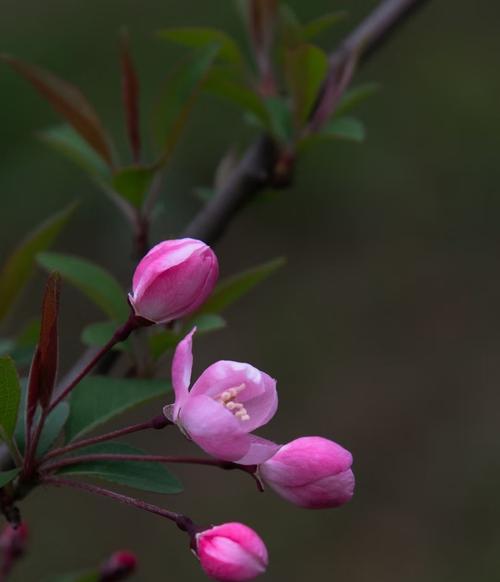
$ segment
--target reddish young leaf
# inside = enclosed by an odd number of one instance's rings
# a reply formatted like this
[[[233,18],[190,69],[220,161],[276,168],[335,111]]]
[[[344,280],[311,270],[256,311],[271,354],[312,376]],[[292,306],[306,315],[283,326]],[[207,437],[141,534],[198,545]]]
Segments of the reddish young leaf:
[[[33,85],[36,90],[51,104],[55,111],[65,119],[90,145],[106,162],[110,166],[112,166],[112,155],[107,136],[95,111],[86,98],[77,87],[59,78],[50,72],[20,60],[8,54],[0,54],[0,60],[8,64],[18,73]]]
[[[122,81],[122,95],[125,113],[128,136],[133,157],[134,162],[138,163],[140,159],[141,142],[140,137],[139,114],[139,83],[130,50],[128,33],[123,32],[121,38],[121,59]]]
[[[31,365],[28,382],[28,389],[26,401],[25,431],[27,443],[29,446],[33,423],[39,399],[40,373],[40,350],[38,346],[34,353]]]
[[[58,321],[60,286],[60,274],[52,273],[49,277],[46,287],[42,306],[41,325],[39,342],[32,361],[28,386],[26,417],[26,435],[30,434],[34,416],[39,403],[43,410],[49,406],[57,374],[58,360]]]
[[[58,320],[61,278],[58,273],[52,273],[49,277],[46,287],[42,308],[42,312],[40,336],[39,344],[38,348],[40,352],[40,368],[39,401],[42,407],[45,408],[49,405],[56,378],[58,365]]]

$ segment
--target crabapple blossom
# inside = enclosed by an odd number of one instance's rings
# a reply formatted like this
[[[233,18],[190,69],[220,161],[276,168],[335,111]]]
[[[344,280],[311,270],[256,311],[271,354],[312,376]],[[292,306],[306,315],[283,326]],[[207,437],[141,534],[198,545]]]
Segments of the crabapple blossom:
[[[111,555],[101,568],[99,582],[118,582],[126,579],[135,572],[137,565],[137,557],[132,553],[125,550],[120,550]]]
[[[281,447],[275,455],[260,466],[259,471],[264,481],[281,496],[287,500],[299,506],[311,509],[329,508],[339,506],[349,501],[353,495],[355,483],[354,475],[351,469],[352,461],[352,454],[333,441],[317,436],[297,438]]]
[[[238,582],[252,579],[266,570],[268,563],[268,554],[265,544],[255,531],[242,523],[232,522],[212,527],[197,534],[195,541],[196,545],[195,550],[203,569],[208,576],[222,582]]]
[[[218,361],[207,368],[189,390],[193,360],[192,353],[192,338],[196,327],[178,344],[174,355],[172,367],[172,381],[175,394],[175,403],[164,408],[164,412],[168,420],[176,423],[183,432],[207,453],[217,458],[245,465],[261,464],[277,452],[278,446],[274,443],[250,433],[265,424],[275,415],[278,402],[275,380],[268,375],[249,364],[231,361]]]
[[[194,311],[205,301],[212,291],[218,278],[218,263],[216,255],[209,246],[198,240],[186,238],[164,241],[153,247],[138,264],[133,277],[132,291],[129,295],[129,300],[136,316],[155,323],[166,323]]]

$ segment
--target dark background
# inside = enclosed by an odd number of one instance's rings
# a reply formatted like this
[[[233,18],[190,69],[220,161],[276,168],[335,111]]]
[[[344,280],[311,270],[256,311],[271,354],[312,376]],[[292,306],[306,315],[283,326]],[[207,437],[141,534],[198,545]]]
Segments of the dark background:
[[[282,254],[289,258],[286,267],[228,312],[228,329],[196,341],[195,366],[197,372],[216,359],[248,360],[278,378],[281,401],[279,412],[264,434],[285,442],[298,435],[320,434],[340,442],[354,453],[357,490],[353,502],[338,511],[310,512],[290,506],[270,492],[260,496],[246,476],[204,468],[178,470],[186,485],[186,494],[171,498],[147,497],[208,523],[239,519],[258,529],[267,543],[272,559],[265,581],[332,579],[339,582],[496,580],[500,567],[500,439],[498,430],[500,355],[498,248],[500,242],[499,141],[498,6],[489,1],[431,2],[367,63],[358,79],[380,81],[383,90],[358,111],[368,128],[366,144],[331,143],[308,150],[299,165],[292,189],[265,195],[238,216],[217,248],[224,275]],[[180,25],[214,25],[243,36],[236,12],[228,1],[38,0],[1,0],[0,48],[44,66],[81,86],[111,129],[123,141],[115,33],[124,23],[129,27],[143,87],[143,111],[147,109],[160,84],[182,51],[155,39],[152,32],[161,27]],[[0,259],[34,225],[74,199],[81,201],[79,211],[55,248],[85,256],[110,268],[127,288],[132,266],[128,230],[107,199],[73,166],[34,139],[34,132],[56,122],[51,109],[22,81],[5,68],[0,71],[0,191],[1,201]],[[142,566],[136,580],[200,580],[204,578],[175,528],[159,518],[77,492],[39,491],[23,503],[32,536],[29,558],[17,571],[12,581],[39,581],[49,575],[94,565],[117,547],[137,551]],[[167,172],[162,198],[164,209],[155,226],[155,239],[166,238],[181,230],[198,206],[193,187],[210,184],[217,161],[231,144],[246,144],[251,134],[237,111],[209,97],[202,99]],[[63,304],[63,362],[67,368],[80,352],[80,327],[101,317],[86,299],[66,285]],[[321,40],[326,49],[376,3],[365,1],[337,4],[327,0],[290,1],[304,20],[342,6],[351,10],[352,20]],[[129,439],[157,452],[196,451],[173,431]],[[21,306],[26,316],[36,314],[40,302],[42,277],[37,277]]]

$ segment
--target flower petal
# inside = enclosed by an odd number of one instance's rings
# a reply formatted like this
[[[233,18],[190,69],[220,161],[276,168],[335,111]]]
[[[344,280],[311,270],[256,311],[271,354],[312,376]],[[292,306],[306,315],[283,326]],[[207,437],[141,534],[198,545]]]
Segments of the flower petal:
[[[193,362],[192,349],[192,337],[196,330],[195,326],[177,346],[174,355],[172,365],[172,380],[175,397],[175,401],[173,411],[173,420],[175,423],[180,409],[184,404],[189,394],[188,390],[191,379],[192,366]]]
[[[208,367],[201,375],[192,387],[191,394],[197,396],[203,394],[215,398],[228,389],[244,385],[244,389],[237,394],[236,401],[244,404],[251,419],[241,422],[243,430],[250,432],[268,422],[274,415],[277,409],[278,401],[276,389],[276,381],[268,375],[249,364],[238,362],[221,360]]]
[[[183,428],[194,442],[210,455],[223,460],[236,461],[247,453],[250,447],[250,437],[241,429],[241,422],[229,411],[219,403],[207,396],[194,396],[190,394],[179,414],[179,421]]]
[[[143,291],[148,288],[152,281],[159,273],[176,266],[183,262],[197,250],[205,247],[204,243],[198,240],[185,238],[186,239],[176,239],[164,241],[158,244],[151,249],[140,262],[133,276],[132,289],[132,295],[134,299],[139,299]]]
[[[250,447],[247,453],[241,458],[237,462],[242,465],[260,465],[275,455],[281,446],[271,441],[255,435],[248,435],[250,440]]]

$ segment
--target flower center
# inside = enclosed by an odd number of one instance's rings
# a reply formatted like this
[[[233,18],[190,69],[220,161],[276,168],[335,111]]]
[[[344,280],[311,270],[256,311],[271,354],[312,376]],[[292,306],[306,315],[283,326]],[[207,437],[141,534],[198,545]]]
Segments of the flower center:
[[[236,400],[237,395],[246,388],[245,382],[239,385],[228,389],[224,391],[214,399],[219,403],[232,412],[238,418],[242,421],[246,421],[250,420],[250,416],[242,403]]]

